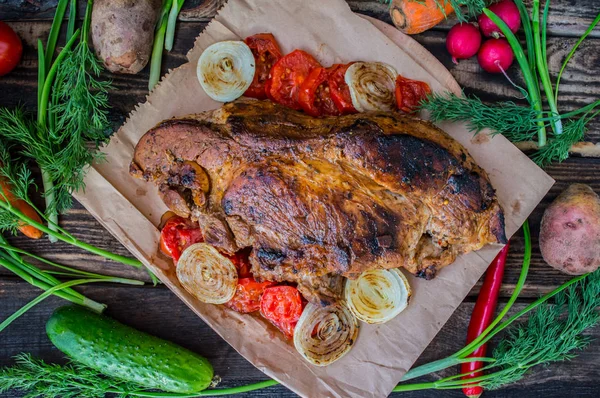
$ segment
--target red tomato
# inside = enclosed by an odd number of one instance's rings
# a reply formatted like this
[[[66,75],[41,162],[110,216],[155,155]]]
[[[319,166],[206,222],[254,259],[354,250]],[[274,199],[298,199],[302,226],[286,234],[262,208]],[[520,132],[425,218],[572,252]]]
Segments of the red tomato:
[[[246,38],[244,41],[250,48],[255,58],[255,74],[251,85],[244,94],[246,96],[261,99],[267,98],[266,90],[266,83],[270,78],[271,67],[283,56],[274,37],[271,33],[261,33]]]
[[[243,278],[252,277],[252,275],[250,271],[251,267],[249,260],[249,257],[251,250],[250,248],[240,250],[231,256],[227,255],[227,257],[231,260],[238,270],[238,274],[239,278]]]
[[[240,313],[248,313],[258,311],[260,307],[260,299],[265,289],[275,284],[274,282],[269,282],[269,281],[260,283],[255,281],[252,277],[239,279],[238,285],[234,297],[224,305]]]
[[[289,338],[293,337],[293,332],[298,320],[302,314],[303,306],[302,297],[296,288],[291,286],[275,286],[266,288],[260,300],[260,309],[261,315],[270,321],[284,333]]]
[[[312,70],[302,85],[299,95],[299,102],[303,110],[308,114],[316,117],[324,115],[338,115],[341,113],[331,98],[329,85],[328,81],[329,73],[327,69],[320,67]]]
[[[23,49],[21,41],[19,37],[10,26],[5,23],[0,21],[0,76],[5,75],[13,70],[19,63],[22,55],[22,49]]]
[[[274,65],[271,71],[272,80],[271,78],[270,96],[278,103],[297,110],[301,109],[299,102],[299,95],[301,86],[312,70],[321,66],[311,55],[301,50],[296,50],[282,58]]]
[[[395,95],[398,109],[404,112],[409,113],[416,111],[420,102],[428,96],[431,92],[429,85],[425,82],[408,79],[400,75],[397,76],[396,83]]]
[[[335,64],[330,67],[329,70],[330,71],[328,80],[331,98],[341,113],[346,114],[357,113],[357,110],[353,106],[349,87],[348,86],[345,81],[345,72],[352,63],[346,64]]]
[[[178,216],[174,216],[167,221],[161,231],[160,244],[161,251],[166,255],[172,258],[176,262],[178,261],[183,251],[192,244],[202,242],[204,241],[201,230],[199,228],[196,224],[189,220]]]

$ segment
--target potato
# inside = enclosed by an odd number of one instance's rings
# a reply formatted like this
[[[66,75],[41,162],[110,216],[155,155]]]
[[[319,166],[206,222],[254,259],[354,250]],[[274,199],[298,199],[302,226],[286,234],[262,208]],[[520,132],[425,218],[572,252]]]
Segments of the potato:
[[[542,219],[540,233],[540,247],[543,258],[551,266],[565,273],[572,275],[579,275],[596,270],[600,265],[600,198],[589,186],[582,184],[572,184],[556,198],[554,202],[546,209]]]
[[[92,39],[96,54],[103,62],[106,68],[114,73],[135,74],[142,70],[150,59],[156,23],[161,9],[162,0],[96,0],[93,5],[91,25]]]

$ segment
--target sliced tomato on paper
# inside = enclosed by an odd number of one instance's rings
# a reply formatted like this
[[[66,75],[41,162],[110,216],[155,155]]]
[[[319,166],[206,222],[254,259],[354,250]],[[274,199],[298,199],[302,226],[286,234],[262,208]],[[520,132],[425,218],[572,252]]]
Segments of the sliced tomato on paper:
[[[274,285],[276,283],[267,281],[260,283],[256,281],[252,277],[239,279],[238,285],[234,297],[224,305],[240,313],[249,313],[257,311],[260,309],[260,305],[261,297],[266,288]]]
[[[302,85],[299,97],[299,102],[303,110],[308,114],[312,116],[340,115],[341,113],[332,99],[329,86],[329,72],[327,68],[320,67],[312,70]]]
[[[269,92],[268,96],[278,103],[289,107],[298,110],[302,109],[299,100],[299,96],[302,85],[313,69],[321,67],[318,61],[309,54],[301,50],[296,50],[282,58],[274,65],[271,71],[271,79]]]
[[[427,83],[420,81],[408,79],[398,74],[396,81],[395,96],[398,109],[407,113],[411,113],[416,111],[421,101],[427,97],[431,92],[431,88]]]
[[[197,224],[187,219],[178,216],[174,216],[169,219],[161,230],[160,241],[160,248],[163,253],[171,258],[176,262],[178,261],[183,251],[192,244],[202,242],[204,241],[202,233]]]
[[[294,329],[302,313],[304,305],[302,298],[299,292],[295,287],[289,286],[275,286],[266,288],[260,300],[260,311],[261,315],[272,323],[285,334],[289,338],[293,337]]]
[[[345,74],[348,68],[352,63],[346,64],[334,64],[329,69],[328,83],[331,97],[337,108],[342,114],[348,114],[357,113],[357,111],[353,105],[349,87],[345,80]]]
[[[271,33],[262,33],[247,37],[244,41],[250,48],[255,58],[255,75],[251,84],[244,94],[246,96],[259,99],[267,99],[266,88],[266,83],[270,78],[271,69],[276,62],[282,58],[281,51],[274,37]]]

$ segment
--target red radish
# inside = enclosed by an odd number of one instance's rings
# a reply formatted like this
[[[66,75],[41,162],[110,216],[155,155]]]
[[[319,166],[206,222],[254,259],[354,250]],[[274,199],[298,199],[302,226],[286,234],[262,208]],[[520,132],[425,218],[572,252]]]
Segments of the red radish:
[[[500,19],[504,21],[513,33],[517,32],[521,25],[521,17],[518,8],[512,0],[504,0],[489,7],[489,10],[495,13]],[[482,33],[486,37],[493,37],[497,38],[501,36],[501,32],[497,25],[488,17],[484,14],[481,14],[478,19],[478,23]]]
[[[466,59],[475,55],[479,49],[481,44],[481,35],[478,29],[473,24],[467,23],[459,23],[452,27],[447,36],[446,45],[448,51],[452,57],[452,62],[457,63],[457,59]]]
[[[483,43],[478,53],[478,60],[481,67],[486,71],[490,73],[502,73],[510,67],[514,59],[514,54],[507,40],[503,38],[497,39],[490,39]]]

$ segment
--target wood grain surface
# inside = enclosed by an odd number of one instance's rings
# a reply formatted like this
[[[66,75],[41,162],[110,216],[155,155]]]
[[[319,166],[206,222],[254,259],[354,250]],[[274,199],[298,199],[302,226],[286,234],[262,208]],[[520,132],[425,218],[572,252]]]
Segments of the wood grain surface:
[[[265,379],[264,375],[241,357],[163,286],[130,287],[110,285],[96,285],[77,289],[92,298],[109,305],[108,314],[132,326],[178,343],[207,357],[223,380],[223,386],[241,385]],[[37,59],[34,44],[37,39],[47,37],[57,0],[0,0],[0,20],[8,22],[20,34],[25,46],[23,60],[16,70],[0,79],[0,107],[22,106],[27,110],[34,111],[37,86]],[[600,397],[600,343],[594,342],[592,346],[572,361],[538,369],[524,380],[508,388],[486,393],[485,397]],[[587,183],[600,193],[600,160],[574,157],[560,164],[553,164],[545,170],[558,182],[530,217],[534,248],[530,275],[516,308],[520,308],[528,302],[570,279],[545,265],[539,252],[537,238],[541,217],[548,204],[572,182]],[[482,72],[475,59],[465,60],[454,66],[445,48],[445,33],[456,21],[450,19],[434,29],[413,37],[441,60],[468,94],[476,94],[486,101],[509,100],[524,103],[517,90],[502,77]],[[50,361],[63,362],[64,358],[45,337],[44,325],[52,310],[64,302],[53,296],[36,307],[0,334],[0,366],[11,364],[11,356],[21,352],[28,352]],[[566,54],[600,10],[599,0],[553,0],[549,22],[548,56],[551,76],[555,77]],[[600,29],[596,29],[582,45],[563,76],[559,104],[561,110],[571,110],[600,98]],[[144,272],[122,266],[62,243],[50,244],[47,240],[33,241],[21,236],[9,238],[14,245],[62,263],[118,275],[147,279]],[[194,40],[224,1],[220,0],[187,0],[180,17],[174,50],[163,57],[163,72],[181,65]],[[446,356],[462,347],[471,310],[479,289],[479,282],[418,361],[422,363]],[[127,114],[147,93],[148,67],[139,74],[132,76],[110,75],[114,87],[110,95],[111,106],[110,120],[115,128],[122,124]],[[61,217],[61,225],[82,240],[126,256],[128,252],[77,203],[73,209]],[[0,320],[5,318],[38,294],[37,290],[2,268],[0,272]],[[523,254],[523,238],[518,234],[513,239],[501,296],[504,301],[511,293],[517,278]],[[391,22],[386,6],[377,0],[348,0],[352,9],[387,22]],[[401,394],[407,397],[461,397],[462,393],[455,391],[426,391]],[[274,397],[291,397],[295,395],[282,387],[273,387],[247,396]],[[600,143],[600,117],[591,123],[586,140]],[[514,65],[509,71],[510,77],[518,84],[523,84]],[[450,374],[452,370],[429,377],[430,381]],[[590,332],[596,339],[600,338],[600,327]],[[82,6],[78,15],[84,15]]]

